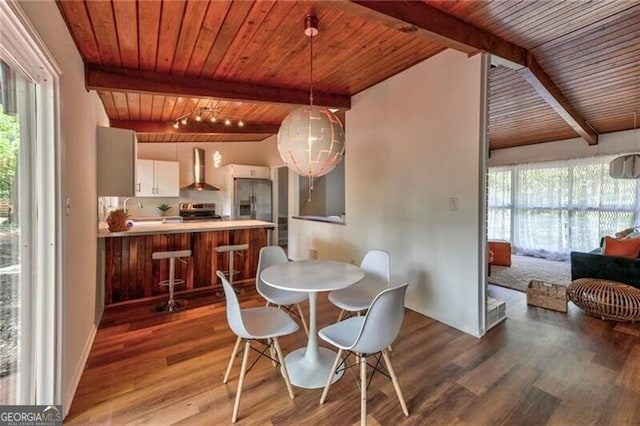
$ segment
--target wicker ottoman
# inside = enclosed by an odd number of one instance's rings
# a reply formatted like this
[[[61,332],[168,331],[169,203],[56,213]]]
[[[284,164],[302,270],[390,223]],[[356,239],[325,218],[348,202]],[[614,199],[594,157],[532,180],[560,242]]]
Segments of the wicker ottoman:
[[[640,320],[640,289],[621,283],[600,279],[583,278],[583,279],[574,280],[567,288],[567,296],[572,302],[589,314],[608,320],[627,321],[634,322]]]

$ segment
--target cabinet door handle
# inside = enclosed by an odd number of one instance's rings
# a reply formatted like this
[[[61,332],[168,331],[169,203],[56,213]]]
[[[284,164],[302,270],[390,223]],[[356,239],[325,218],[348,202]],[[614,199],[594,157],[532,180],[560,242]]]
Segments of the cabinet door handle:
[[[141,190],[141,183],[137,183],[137,192],[140,192]]]

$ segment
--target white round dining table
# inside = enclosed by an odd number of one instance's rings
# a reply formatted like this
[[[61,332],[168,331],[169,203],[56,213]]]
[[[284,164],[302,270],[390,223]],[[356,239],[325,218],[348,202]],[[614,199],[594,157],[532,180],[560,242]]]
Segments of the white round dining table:
[[[343,262],[328,260],[304,260],[277,264],[266,268],[260,275],[264,283],[278,289],[308,293],[309,303],[309,332],[307,346],[294,350],[285,357],[285,363],[291,383],[299,387],[311,389],[324,387],[331,372],[336,353],[330,349],[318,346],[316,315],[317,309],[317,293],[342,289],[358,282],[363,279],[364,273],[359,267]],[[334,374],[333,381],[337,380],[343,375],[342,371]]]

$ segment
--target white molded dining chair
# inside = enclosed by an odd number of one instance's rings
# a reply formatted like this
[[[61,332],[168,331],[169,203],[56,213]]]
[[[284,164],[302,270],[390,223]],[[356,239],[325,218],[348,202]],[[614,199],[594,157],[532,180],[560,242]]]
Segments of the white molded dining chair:
[[[284,379],[290,398],[294,399],[294,396],[278,340],[279,337],[291,334],[297,331],[299,327],[285,312],[275,307],[261,307],[241,309],[235,292],[222,271],[218,270],[216,275],[221,279],[227,304],[226,309],[228,324],[237,338],[224,376],[223,383],[227,384],[233,363],[243,339],[245,343],[240,374],[232,416],[233,424],[237,420],[242,389],[247,370],[248,358],[251,347],[251,341],[267,340],[266,346],[275,350],[280,366],[281,373]],[[266,349],[257,352],[264,357]]]
[[[279,246],[265,246],[260,250],[258,263],[258,267],[256,281],[256,291],[267,301],[266,306],[272,304],[285,309],[290,313],[294,313],[299,317],[306,334],[308,335],[308,328],[301,308],[300,303],[307,300],[307,294],[303,292],[297,292],[277,289],[266,284],[260,277],[262,271],[268,267],[276,264],[287,263],[289,260],[283,248]],[[293,312],[291,308],[294,304],[297,309],[297,313]]]
[[[361,281],[354,285],[340,290],[330,292],[328,296],[329,301],[342,310],[337,320],[340,321],[346,313],[358,313],[366,310],[376,296],[376,295],[389,286],[390,280],[389,254],[386,251],[373,249],[367,252],[361,263],[360,268],[365,272],[365,276]]]
[[[324,328],[318,332],[320,338],[338,348],[339,350],[320,400],[320,404],[324,403],[328,394],[334,374],[338,369],[347,369],[346,362],[351,354],[355,354],[359,358],[360,372],[361,407],[361,424],[366,425],[367,382],[366,363],[367,357],[379,353],[372,375],[377,371],[388,375],[378,368],[381,353],[388,373],[404,414],[409,415],[407,407],[387,352],[387,347],[394,341],[398,334],[404,317],[404,302],[406,290],[409,284],[405,283],[401,285],[384,290],[375,297],[365,316],[352,317]],[[343,351],[349,351],[344,360],[340,363]]]

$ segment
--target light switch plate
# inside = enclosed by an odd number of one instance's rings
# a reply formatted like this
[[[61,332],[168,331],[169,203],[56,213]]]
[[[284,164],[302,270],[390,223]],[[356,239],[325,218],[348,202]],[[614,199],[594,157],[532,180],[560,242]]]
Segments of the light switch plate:
[[[452,197],[448,199],[448,210],[451,211],[458,211],[459,209],[459,202],[458,198]]]

